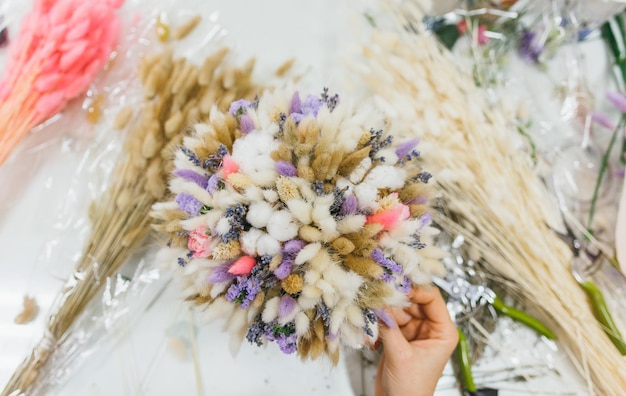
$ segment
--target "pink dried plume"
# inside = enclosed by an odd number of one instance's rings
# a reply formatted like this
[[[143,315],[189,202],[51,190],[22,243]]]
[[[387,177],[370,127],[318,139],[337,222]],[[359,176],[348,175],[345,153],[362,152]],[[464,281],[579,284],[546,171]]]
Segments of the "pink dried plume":
[[[120,29],[120,21],[116,11],[125,0],[35,0],[33,11],[25,16],[18,37],[10,45],[10,51],[0,86],[0,165],[5,162],[13,149],[30,129],[63,109],[70,100],[84,93],[97,74],[104,66],[117,42]]]

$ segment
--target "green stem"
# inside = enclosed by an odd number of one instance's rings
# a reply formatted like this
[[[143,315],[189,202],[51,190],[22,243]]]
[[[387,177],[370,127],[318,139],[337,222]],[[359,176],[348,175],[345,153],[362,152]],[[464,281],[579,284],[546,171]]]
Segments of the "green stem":
[[[587,223],[587,227],[588,231],[592,234],[592,225],[595,213],[596,205],[599,192],[602,181],[608,165],[610,154],[614,145],[619,131],[623,128],[626,117],[623,115],[618,125],[614,131],[612,135],[608,146],[602,158],[602,160],[598,174],[593,194],[589,211],[589,215]]]
[[[602,293],[598,287],[593,283],[589,281],[579,283],[585,291],[592,305],[594,315],[596,318],[602,325],[605,332],[615,346],[622,355],[626,355],[626,343],[623,339],[621,334],[607,306]]]
[[[460,365],[463,384],[466,391],[472,393],[477,391],[477,389],[473,379],[471,368],[471,362],[468,343],[466,338],[463,332],[460,328],[457,328],[459,339],[457,347],[457,352]]]
[[[549,339],[553,340],[558,337],[540,321],[534,317],[522,311],[507,305],[499,298],[496,296],[492,304],[496,311],[509,317],[531,328]]]

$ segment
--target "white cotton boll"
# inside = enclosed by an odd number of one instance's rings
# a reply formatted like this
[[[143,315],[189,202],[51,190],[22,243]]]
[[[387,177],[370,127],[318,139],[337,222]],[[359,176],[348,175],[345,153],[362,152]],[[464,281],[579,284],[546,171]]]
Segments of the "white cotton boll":
[[[337,188],[339,188],[341,190],[346,188],[347,187],[348,188],[348,192],[350,192],[354,186],[354,184],[344,177],[341,176],[337,178],[336,183]]]
[[[372,162],[370,157],[365,157],[359,164],[351,173],[349,176],[350,181],[355,184],[360,183],[367,172],[371,168]]]
[[[391,189],[398,189],[404,186],[406,178],[406,171],[403,169],[388,165],[379,165],[371,170],[365,178],[364,182],[377,188],[382,189],[386,188]]]
[[[315,242],[316,243],[311,243],[305,246],[296,256],[295,261],[294,261],[296,265],[301,265],[307,262],[317,255],[321,247],[321,243]]]
[[[261,200],[252,203],[249,207],[248,212],[246,216],[246,220],[254,227],[259,228],[264,228],[267,224],[271,216],[274,212],[274,210],[270,204],[266,202]]]
[[[252,202],[265,200],[264,199],[264,190],[261,188],[257,186],[250,186],[245,189],[244,195],[248,201]]]
[[[298,312],[296,316],[295,317],[295,327],[296,335],[299,337],[305,335],[309,331],[310,325],[310,321],[307,315],[303,312]]]
[[[396,164],[397,163],[399,158],[398,157],[395,152],[394,148],[390,147],[377,151],[379,152],[376,155],[377,158],[384,158],[384,162],[387,166],[391,166]]]
[[[231,228],[230,222],[228,218],[224,217],[222,217],[218,222],[216,226],[216,231],[221,235],[223,235],[229,232]]]
[[[365,226],[366,218],[364,215],[354,215],[345,218],[341,220],[337,224],[337,230],[342,234],[348,234],[356,232]]]
[[[266,201],[270,203],[272,203],[276,202],[279,198],[278,194],[275,190],[269,189],[264,189],[263,192],[263,196]]]
[[[317,285],[317,284],[321,278],[321,272],[318,271],[312,268],[311,268],[304,273],[304,279],[307,284],[313,284]]]
[[[294,220],[291,214],[285,210],[280,210],[272,213],[267,224],[267,230],[270,236],[279,241],[285,242],[294,238],[298,235],[298,225],[292,220]]]
[[[280,252],[280,243],[275,239],[269,235],[263,232],[263,235],[258,239],[257,244],[257,251],[258,255],[263,256],[263,255],[274,256]]]
[[[273,321],[278,315],[278,310],[280,299],[279,297],[274,297],[266,301],[262,314],[262,320],[267,323]]]
[[[354,194],[357,198],[358,203],[360,209],[377,209],[379,205],[375,202],[378,196],[378,189],[371,185],[364,183],[362,183],[354,187]]]
[[[260,238],[264,234],[260,229],[252,228],[247,231],[242,233],[240,237],[240,242],[242,251],[248,255],[253,256],[257,255],[257,244]]]
[[[312,206],[308,203],[301,199],[291,199],[287,202],[287,206],[294,218],[302,224],[307,225],[312,222]]]

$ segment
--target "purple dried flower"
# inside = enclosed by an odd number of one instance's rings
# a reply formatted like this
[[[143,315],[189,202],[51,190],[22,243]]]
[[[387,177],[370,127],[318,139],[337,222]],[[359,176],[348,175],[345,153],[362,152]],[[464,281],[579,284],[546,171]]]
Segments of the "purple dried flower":
[[[420,228],[425,226],[429,224],[431,222],[432,218],[432,214],[429,212],[427,212],[420,217]]]
[[[230,267],[231,263],[229,263],[216,267],[208,278],[208,282],[213,284],[218,283],[226,282],[234,279],[236,277],[228,271]]]
[[[373,311],[378,319],[388,326],[388,327],[392,329],[396,329],[398,327],[397,326],[393,317],[386,310],[382,309],[373,309]]]
[[[243,309],[248,308],[259,292],[261,291],[262,281],[255,278],[249,278],[245,276],[238,276],[228,289],[225,297],[228,301],[241,304],[239,308]]]
[[[243,135],[247,134],[252,131],[255,130],[256,127],[253,121],[248,115],[244,114],[239,118],[239,126],[242,133]]]
[[[291,100],[290,109],[290,114],[297,113],[301,113],[301,101],[298,92],[294,92],[294,93]]]
[[[402,293],[407,294],[409,293],[412,287],[412,281],[406,276],[404,276],[401,283],[397,285],[397,289],[402,292]]]
[[[518,48],[518,54],[524,59],[529,62],[538,63],[541,55],[544,50],[544,48],[538,41],[536,37],[536,33],[532,31],[525,29],[522,33]]]
[[[207,187],[208,181],[206,177],[192,170],[184,169],[177,169],[173,171],[174,175],[186,181],[193,182],[204,189]]]
[[[291,314],[295,308],[297,304],[296,300],[292,297],[290,295],[286,294],[280,299],[278,307],[278,313],[280,317],[285,317]]]
[[[286,354],[291,354],[295,352],[297,348],[297,335],[294,333],[287,336],[284,334],[280,334],[280,336],[275,340],[279,347],[282,352]]]
[[[219,178],[216,174],[212,174],[209,179],[207,183],[206,190],[212,195],[216,192],[219,186]]]
[[[242,99],[232,102],[229,108],[229,113],[236,116],[244,114],[247,108],[253,107],[254,103],[254,102],[249,101]]]
[[[283,176],[292,177],[297,176],[297,170],[295,166],[287,161],[280,160],[276,162],[275,166],[276,170],[279,174]]]
[[[191,195],[187,193],[179,193],[175,198],[175,202],[178,204],[179,208],[189,214],[194,216],[198,214],[203,205],[201,202]]]
[[[626,113],[626,98],[622,93],[616,92],[608,92],[606,95],[607,98],[611,103],[614,106],[620,111],[623,113]]]
[[[419,138],[415,138],[401,144],[397,146],[395,152],[398,158],[403,158],[407,156],[415,147],[419,142]]]
[[[593,113],[592,114],[592,120],[596,123],[604,127],[605,128],[611,130],[615,130],[616,126],[607,114],[599,112],[595,112]]]
[[[406,202],[407,205],[418,204],[426,204],[428,201],[428,197],[424,195],[420,195],[422,196],[418,196]]]
[[[306,244],[307,243],[303,241],[298,239],[295,239],[288,241],[283,245],[282,249],[283,253],[291,254],[295,254],[302,250]]]
[[[288,257],[284,257],[281,263],[274,271],[274,275],[280,280],[287,278],[290,274],[292,270],[294,264],[294,260],[292,258]]]
[[[358,202],[356,196],[352,195],[348,195],[345,199],[343,203],[339,214],[342,216],[352,215],[357,213],[358,207]]]
[[[399,274],[402,272],[402,267],[391,259],[384,256],[384,254],[380,248],[375,248],[371,254],[371,258],[373,259],[386,269],[392,273]]]
[[[320,108],[322,104],[322,100],[317,97],[313,95],[308,95],[305,100],[301,105],[301,111],[293,113],[291,115],[295,122],[299,122],[306,117],[311,115],[315,117],[317,116]]]

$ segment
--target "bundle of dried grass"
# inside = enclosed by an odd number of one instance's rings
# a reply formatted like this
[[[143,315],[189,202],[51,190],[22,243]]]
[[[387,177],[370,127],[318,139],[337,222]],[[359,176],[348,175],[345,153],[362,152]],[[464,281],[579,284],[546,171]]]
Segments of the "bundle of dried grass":
[[[562,345],[570,355],[572,361],[586,380],[590,393],[609,395],[623,394],[626,384],[626,361],[618,352],[592,314],[586,296],[574,279],[570,269],[571,252],[549,228],[558,226],[557,210],[552,209],[538,177],[533,173],[528,161],[511,143],[512,130],[498,109],[492,109],[481,96],[469,74],[459,69],[451,55],[437,44],[435,39],[424,33],[395,33],[375,30],[370,42],[362,51],[366,59],[360,70],[366,83],[379,98],[380,103],[396,122],[403,122],[422,137],[424,165],[436,174],[443,193],[443,201],[453,218],[440,216],[437,220],[444,230],[453,235],[463,234],[472,248],[482,256],[481,261],[486,269],[508,280],[517,293],[524,297],[545,323],[555,330]],[[421,26],[422,15],[419,10],[404,5],[398,18],[401,25]]]
[[[35,385],[42,387],[35,382],[43,380],[46,363],[64,341],[71,330],[74,322],[102,288],[105,279],[115,274],[119,269],[140,247],[150,232],[150,218],[148,214],[152,205],[163,198],[166,192],[166,176],[171,171],[174,150],[181,142],[186,132],[185,126],[207,116],[212,106],[216,105],[223,110],[236,98],[250,98],[261,89],[251,83],[254,61],[250,61],[240,68],[229,66],[225,61],[228,50],[223,48],[212,55],[199,67],[184,58],[174,59],[172,50],[142,60],[138,75],[144,87],[145,100],[138,123],[128,135],[122,155],[112,175],[110,186],[104,196],[91,204],[90,215],[93,227],[86,247],[71,276],[56,301],[46,327],[46,336],[33,350],[31,354],[16,371],[1,394],[5,396],[18,392],[29,394]],[[131,110],[124,108],[115,121],[115,126],[122,128],[131,119]]]

